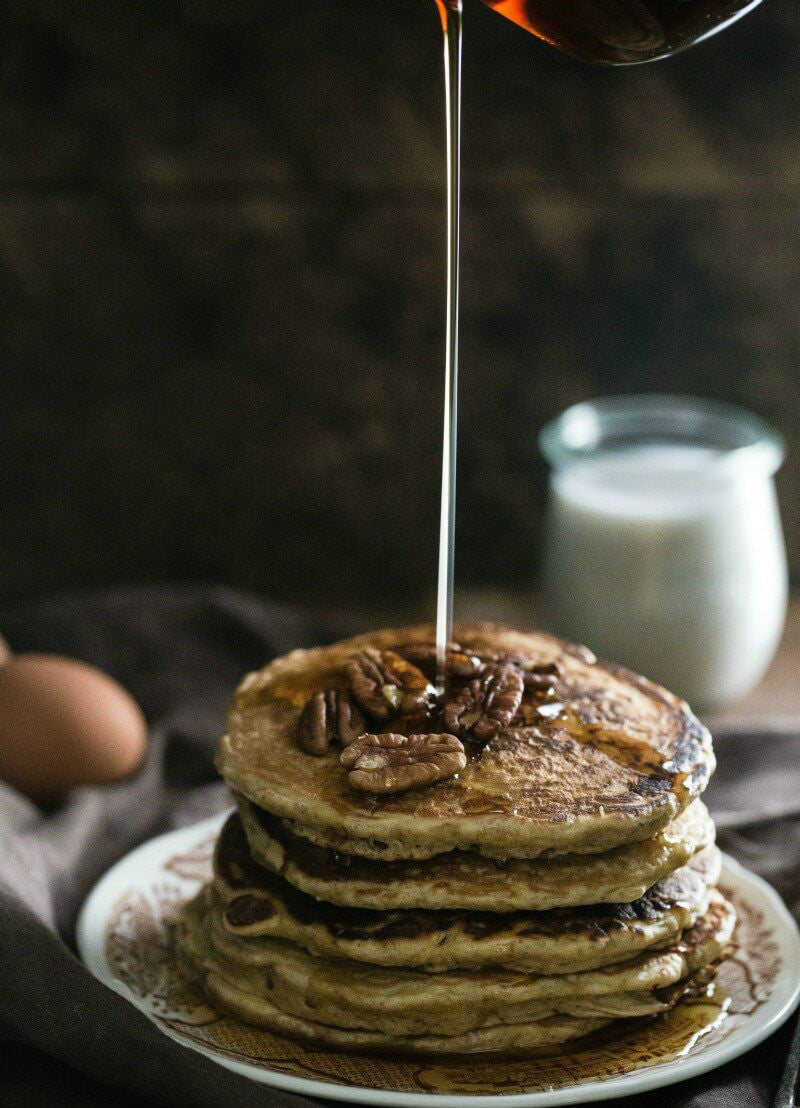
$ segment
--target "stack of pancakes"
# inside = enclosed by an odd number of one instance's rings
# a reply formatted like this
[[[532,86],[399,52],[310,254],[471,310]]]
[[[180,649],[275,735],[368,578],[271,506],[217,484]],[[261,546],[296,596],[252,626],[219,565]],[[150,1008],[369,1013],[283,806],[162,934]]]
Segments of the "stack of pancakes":
[[[298,721],[305,703],[320,690],[347,688],[347,661],[366,647],[412,654],[431,639],[431,627],[383,631],[317,650],[293,652],[245,679],[237,691],[219,754],[219,769],[236,794],[238,810],[225,824],[215,851],[213,881],[185,908],[177,934],[182,964],[202,985],[213,1006],[249,1023],[319,1045],[410,1053],[542,1053],[618,1022],[655,1016],[707,982],[733,932],[735,912],[715,888],[721,865],[712,822],[700,796],[715,765],[709,735],[682,701],[658,686],[548,636],[471,625],[455,628],[460,648],[478,658],[512,658],[519,669],[554,673],[548,696],[526,696],[509,726],[478,743],[463,735],[468,763],[454,777],[378,795],[353,787],[336,744],[314,757],[298,745]],[[370,723],[371,731],[396,731],[398,723]]]

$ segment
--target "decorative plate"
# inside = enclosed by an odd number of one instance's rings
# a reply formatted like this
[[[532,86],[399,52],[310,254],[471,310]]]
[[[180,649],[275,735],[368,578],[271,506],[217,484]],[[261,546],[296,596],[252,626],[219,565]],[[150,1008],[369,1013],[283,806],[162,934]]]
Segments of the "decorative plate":
[[[176,913],[209,876],[213,843],[225,817],[219,816],[151,840],[122,859],[100,880],[82,908],[77,933],[79,952],[92,974],[144,1012],[165,1034],[230,1069],[259,1082],[303,1094],[365,1104],[446,1108],[530,1108],[620,1097],[672,1084],[718,1067],[760,1043],[793,1012],[800,993],[800,933],[782,901],[770,886],[726,855],[720,885],[740,916],[732,950],[720,967],[709,995],[682,1001],[668,1014],[550,1057],[498,1061],[479,1057],[419,1061],[351,1054],[305,1046],[217,1014],[174,968],[172,938]]]

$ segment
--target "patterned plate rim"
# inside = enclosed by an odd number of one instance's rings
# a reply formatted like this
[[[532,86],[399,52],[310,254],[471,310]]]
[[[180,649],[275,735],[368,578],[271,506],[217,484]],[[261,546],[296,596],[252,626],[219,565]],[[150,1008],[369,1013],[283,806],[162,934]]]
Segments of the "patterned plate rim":
[[[800,1002],[800,973],[794,980],[786,968],[800,964],[800,930],[777,892],[767,882],[724,853],[721,883],[736,888],[737,894],[763,911],[783,955],[784,968],[767,1001],[750,1016],[748,1026],[737,1030],[722,1042],[693,1057],[682,1057],[650,1068],[547,1091],[488,1095],[409,1092],[337,1084],[319,1079],[296,1076],[241,1062],[174,1032],[151,1014],[145,1002],[114,976],[106,958],[104,937],[109,913],[123,891],[141,883],[140,872],[155,873],[165,857],[203,842],[220,827],[229,813],[225,812],[190,826],[173,830],[144,843],[117,862],[96,884],[82,906],[76,928],[76,941],[80,957],[93,975],[140,1010],[167,1036],[230,1070],[262,1084],[300,1094],[353,1103],[420,1108],[541,1108],[625,1097],[678,1083],[718,1068],[758,1045],[787,1020]]]

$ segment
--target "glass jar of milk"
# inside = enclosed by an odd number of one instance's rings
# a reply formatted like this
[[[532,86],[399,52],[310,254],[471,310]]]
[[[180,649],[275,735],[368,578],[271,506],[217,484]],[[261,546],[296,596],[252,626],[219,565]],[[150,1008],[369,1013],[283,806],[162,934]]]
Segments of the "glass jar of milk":
[[[546,621],[558,635],[587,644],[600,655],[626,665],[667,686],[701,710],[717,709],[745,694],[760,679],[775,651],[784,624],[787,599],[786,556],[773,478],[784,454],[782,439],[762,421],[742,409],[692,398],[651,395],[598,400],[573,406],[542,430],[539,446],[552,468],[548,529],[543,569],[543,606]]]

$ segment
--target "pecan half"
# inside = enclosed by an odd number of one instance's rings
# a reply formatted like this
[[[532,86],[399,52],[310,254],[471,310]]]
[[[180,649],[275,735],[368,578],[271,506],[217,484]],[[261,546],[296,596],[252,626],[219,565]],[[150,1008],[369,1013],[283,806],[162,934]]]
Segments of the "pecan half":
[[[476,738],[486,740],[509,727],[519,708],[524,691],[524,679],[520,670],[513,664],[486,666],[481,676],[472,680],[444,705],[443,714],[444,725],[450,731],[460,734],[470,731]]]
[[[342,751],[340,758],[342,765],[349,771],[348,780],[353,787],[361,791],[379,794],[393,793],[444,780],[457,774],[466,764],[466,756],[463,745],[456,736],[449,734],[423,734],[403,735],[383,733],[362,735]]]
[[[493,666],[501,666],[510,665],[520,669],[525,668],[525,660],[523,656],[519,654],[507,651],[496,652],[482,651],[477,655],[480,661],[483,669]]]
[[[552,696],[555,690],[555,683],[561,676],[560,668],[556,662],[541,663],[524,670],[523,678],[526,691],[539,695]]]
[[[451,642],[447,643],[446,661],[447,676],[463,679],[476,676],[482,669],[483,664],[480,656],[468,652],[457,643]],[[436,645],[432,643],[414,643],[397,647],[397,652],[422,671],[432,680],[437,677],[437,660]]]
[[[427,706],[435,692],[424,673],[414,665],[393,651],[367,648],[347,661],[346,670],[353,695],[364,710],[375,719],[384,721],[392,714],[411,713],[422,709]]]
[[[307,753],[316,756],[322,756],[328,752],[331,741],[337,740],[346,746],[364,732],[366,726],[364,717],[346,690],[330,689],[317,693],[306,703],[298,721],[298,738],[300,747]]]

